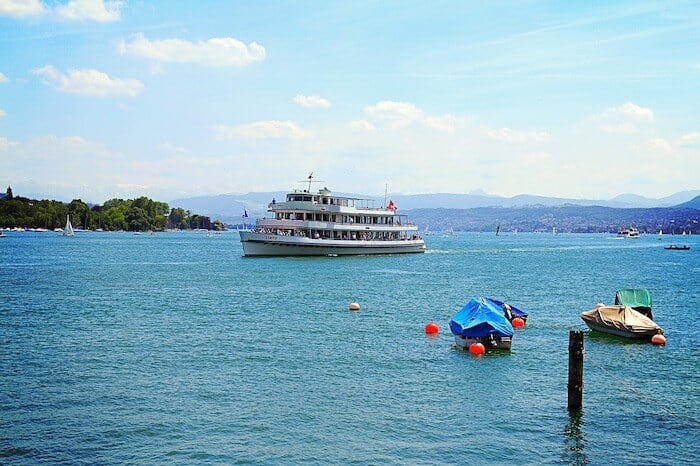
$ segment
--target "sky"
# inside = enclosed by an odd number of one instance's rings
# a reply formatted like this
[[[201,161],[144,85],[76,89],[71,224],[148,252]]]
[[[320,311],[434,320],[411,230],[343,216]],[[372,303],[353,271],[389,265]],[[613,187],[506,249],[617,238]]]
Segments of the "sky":
[[[15,195],[101,203],[109,199],[145,196],[161,201],[204,195],[299,189],[309,174],[333,191],[368,194],[483,193],[504,196],[523,194],[604,200],[628,192],[656,199],[700,186],[700,2],[624,0],[615,2],[487,1],[214,1],[0,0],[0,187],[11,186]]]

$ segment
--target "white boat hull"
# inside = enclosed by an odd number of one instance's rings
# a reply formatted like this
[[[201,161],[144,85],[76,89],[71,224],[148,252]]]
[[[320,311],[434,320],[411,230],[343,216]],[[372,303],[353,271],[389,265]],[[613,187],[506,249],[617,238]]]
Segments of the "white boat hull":
[[[456,346],[467,351],[470,345],[476,343],[482,343],[488,349],[496,349],[509,350],[511,349],[512,341],[512,337],[499,337],[491,339],[487,337],[465,337],[458,335],[454,335]]]
[[[420,253],[425,252],[425,242],[421,239],[391,240],[346,240],[316,239],[305,237],[290,236],[262,233],[251,231],[239,231],[244,255],[249,256],[319,256],[352,255],[396,254],[411,253]]]

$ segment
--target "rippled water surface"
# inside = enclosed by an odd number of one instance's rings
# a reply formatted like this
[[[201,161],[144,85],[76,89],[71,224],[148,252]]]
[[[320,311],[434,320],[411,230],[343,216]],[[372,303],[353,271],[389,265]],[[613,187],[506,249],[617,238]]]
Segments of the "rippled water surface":
[[[49,233],[11,233],[0,241],[0,463],[7,464],[236,464],[696,464],[700,429],[700,323],[700,243],[695,236],[618,240],[606,235],[462,234],[449,238],[427,237],[427,254],[374,257],[297,258],[242,258],[237,234],[163,233],[154,236],[119,233],[79,233],[68,239]],[[585,338],[584,408],[580,416],[568,416],[566,392],[569,330],[586,329],[578,315],[598,302],[612,303],[617,288],[642,287],[651,290],[656,321],[665,329],[668,342],[664,348],[589,333]],[[516,332],[511,353],[475,358],[453,347],[447,321],[469,298],[484,295],[506,300],[530,313],[527,327]],[[442,332],[433,339],[422,331],[427,321],[437,321]],[[691,251],[664,251],[670,241],[692,245]],[[353,300],[362,304],[359,313],[347,310]]]

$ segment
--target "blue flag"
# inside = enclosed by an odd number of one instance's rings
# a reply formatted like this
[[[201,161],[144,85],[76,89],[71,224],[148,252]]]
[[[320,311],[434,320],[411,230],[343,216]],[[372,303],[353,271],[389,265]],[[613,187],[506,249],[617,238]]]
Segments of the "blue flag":
[[[244,210],[243,217],[246,218],[248,217],[248,215],[247,211],[244,206]]]

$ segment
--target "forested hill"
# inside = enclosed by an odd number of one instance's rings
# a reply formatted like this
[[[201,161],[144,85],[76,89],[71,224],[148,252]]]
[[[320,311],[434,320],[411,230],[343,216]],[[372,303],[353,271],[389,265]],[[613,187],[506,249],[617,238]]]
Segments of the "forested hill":
[[[557,207],[535,206],[505,208],[495,207],[483,207],[467,209],[417,209],[398,212],[406,215],[423,230],[427,227],[429,231],[438,232],[451,228],[460,231],[495,231],[498,225],[503,232],[516,230],[523,232],[536,231],[551,231],[554,227],[560,232],[616,232],[623,227],[635,227],[644,233],[658,233],[659,229],[666,233],[680,233],[684,231],[700,235],[700,209],[691,207],[649,208],[624,209],[607,207],[567,205]]]
[[[6,194],[0,198],[0,228],[33,228],[50,230],[63,227],[66,223],[66,219],[69,215],[74,228],[94,230],[98,229],[111,231],[115,230],[134,231],[161,230],[166,228],[183,229],[201,228],[219,230],[223,230],[225,226],[219,221],[211,221],[209,217],[194,214],[181,208],[170,208],[167,203],[152,200],[146,197],[141,197],[134,199],[110,199],[102,205],[89,205],[77,198],[68,203],[52,200],[37,200],[14,195],[9,187]]]

